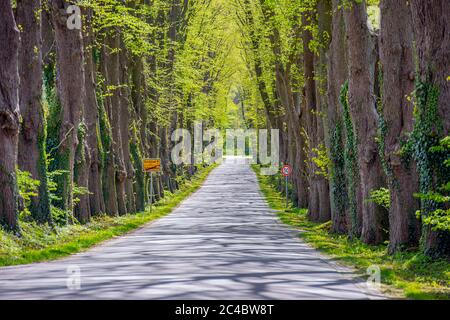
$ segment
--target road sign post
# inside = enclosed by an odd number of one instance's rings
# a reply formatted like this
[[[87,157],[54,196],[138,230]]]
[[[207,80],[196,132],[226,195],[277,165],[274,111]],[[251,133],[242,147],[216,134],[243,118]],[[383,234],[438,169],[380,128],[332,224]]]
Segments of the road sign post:
[[[288,208],[288,176],[286,176],[285,179],[285,185],[286,201],[286,208]]]
[[[289,199],[288,184],[288,178],[292,173],[292,167],[289,165],[284,165],[281,170],[282,175],[285,177],[285,186],[286,204],[286,208],[287,208],[289,204],[288,199]]]
[[[150,213],[152,212],[153,200],[153,172],[150,172]]]
[[[150,195],[149,199],[150,205],[150,212],[152,212],[153,201],[154,197],[153,178],[153,173],[157,173],[161,171],[161,160],[159,159],[145,159],[144,158],[143,163],[144,172],[149,173],[150,173]]]

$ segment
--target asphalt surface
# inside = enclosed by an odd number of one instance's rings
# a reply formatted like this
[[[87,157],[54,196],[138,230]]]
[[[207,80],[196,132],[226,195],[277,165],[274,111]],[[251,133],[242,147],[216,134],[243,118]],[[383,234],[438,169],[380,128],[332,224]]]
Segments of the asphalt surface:
[[[298,232],[281,224],[260,193],[255,174],[242,159],[228,159],[211,173],[202,187],[169,215],[130,234],[104,243],[86,252],[53,262],[14,267],[0,268],[0,299],[234,299],[378,299],[384,297],[376,290],[371,288],[350,269],[342,267],[302,242],[298,237]]]

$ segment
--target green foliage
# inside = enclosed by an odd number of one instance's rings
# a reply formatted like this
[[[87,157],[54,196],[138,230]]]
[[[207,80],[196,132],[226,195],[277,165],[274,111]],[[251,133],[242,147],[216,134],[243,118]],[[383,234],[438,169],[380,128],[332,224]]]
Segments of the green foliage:
[[[164,2],[155,0],[152,6],[146,4],[136,3],[132,6],[130,1],[104,0],[80,0],[79,5],[93,10],[94,16],[92,20],[94,32],[103,35],[109,32],[117,32],[117,28],[121,31],[125,45],[134,55],[141,55],[153,49],[147,40],[152,33],[154,27],[146,22],[146,18],[156,15],[156,11]]]
[[[427,225],[431,225],[433,230],[436,231],[440,230],[443,231],[450,231],[450,209],[437,209],[424,215],[421,211],[417,211],[417,217],[423,216],[422,219],[423,224]],[[437,203],[443,203],[448,204],[450,201],[450,197],[445,197],[439,194],[430,193],[425,195],[418,196],[423,200],[433,201]]]
[[[370,4],[367,6],[368,22],[370,26],[373,30],[379,30],[380,26],[380,9],[378,5],[379,4],[371,5]]]
[[[422,217],[422,222],[427,225],[431,225],[434,230],[450,231],[450,178],[444,184],[436,188],[436,191],[431,191],[427,193],[416,194],[415,196],[422,200],[422,202],[430,202],[438,206],[436,209],[428,211],[422,210],[418,210],[417,213],[418,218]],[[450,167],[450,136],[447,136],[440,141],[439,145],[430,148],[430,153],[436,154],[440,154],[442,158],[444,166]]]
[[[53,205],[53,203],[61,201],[62,199],[57,191],[58,191],[58,177],[69,174],[66,170],[56,170],[48,172],[48,183],[49,195],[51,206],[50,208],[52,220],[58,225],[64,225],[68,222],[68,217],[72,213],[67,210],[65,210]],[[49,163],[51,163],[53,159],[48,159]]]
[[[55,206],[51,206],[51,213],[52,219],[56,225],[61,226],[67,225],[68,221],[70,220],[74,221],[74,219],[70,219],[69,217],[73,217],[72,213],[67,210],[64,210],[59,208]]]
[[[73,200],[74,206],[81,201],[79,197],[81,196],[90,194],[88,188],[79,186],[78,185],[74,183],[73,191],[73,195],[74,199]]]
[[[48,185],[49,193],[51,204],[51,212],[52,220],[58,225],[64,225],[68,223],[66,222],[76,223],[76,219],[73,215],[73,208],[64,209],[57,206],[53,205],[53,203],[59,203],[62,199],[60,193],[58,190],[59,188],[58,181],[60,181],[60,177],[67,176],[69,171],[65,170],[55,170],[48,173]],[[73,205],[75,206],[79,201],[79,197],[83,195],[90,194],[87,188],[78,186],[76,183],[73,183]],[[50,163],[53,159],[48,159]]]
[[[61,174],[55,175],[51,175],[54,177],[54,181],[57,185],[55,192],[57,197],[53,197],[53,205],[63,210],[71,210],[70,205],[70,200],[73,196],[72,191],[73,182],[70,165],[71,150],[67,147],[66,150],[61,150],[55,154],[55,157],[52,162],[54,165],[53,169]]]
[[[50,214],[50,212],[46,213],[38,212],[39,216],[35,216],[31,210],[32,208],[33,210],[32,199],[38,196],[41,189],[42,182],[47,187],[49,183],[47,180],[41,181],[33,179],[29,172],[16,169],[16,174],[19,193],[20,197],[23,201],[21,211],[19,217],[20,221],[30,221],[33,219],[40,223],[47,222],[52,222],[52,218],[47,216],[43,217],[42,214]],[[40,199],[49,202],[46,204],[41,204],[40,208],[36,209],[44,210],[46,205],[50,206],[50,199]],[[47,195],[49,197],[49,191],[50,190],[46,189]],[[44,179],[48,179],[46,175]],[[51,207],[48,207],[49,212]]]
[[[323,143],[321,143],[316,147],[311,146],[311,140],[306,130],[302,127],[301,134],[304,140],[304,152],[307,156],[304,163],[307,168],[310,168],[314,175],[321,176],[329,180],[329,174],[331,166],[331,161],[328,155],[327,149]]]
[[[60,201],[61,199],[56,193],[58,186],[56,181],[57,177],[67,173],[67,171],[63,170],[57,170],[49,172],[48,177],[48,185],[50,193],[50,200],[53,201]],[[48,159],[49,163],[51,163],[53,159]]]
[[[328,158],[328,153],[326,148],[324,144],[321,143],[317,148],[313,148],[312,150],[315,155],[311,159],[312,162],[316,165],[317,169],[315,172],[316,175],[326,177],[324,178],[329,179],[329,174],[331,165],[331,161],[329,157]]]
[[[23,199],[23,209],[20,213],[20,219],[25,220],[30,218],[31,213],[29,209],[30,207],[32,198],[38,196],[38,189],[40,185],[40,180],[34,180],[29,172],[25,171],[21,171],[20,169],[16,169],[17,183],[20,197]]]
[[[370,196],[366,201],[372,202],[377,204],[378,205],[383,207],[387,210],[389,210],[391,201],[390,193],[389,189],[385,188],[379,188],[381,189],[373,190],[370,192]]]

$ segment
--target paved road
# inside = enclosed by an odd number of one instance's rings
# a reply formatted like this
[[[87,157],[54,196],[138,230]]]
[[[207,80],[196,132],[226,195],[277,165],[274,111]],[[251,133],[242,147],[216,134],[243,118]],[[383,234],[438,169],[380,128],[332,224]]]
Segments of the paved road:
[[[108,242],[83,253],[53,262],[0,269],[0,299],[357,299],[378,298],[382,297],[368,289],[365,281],[356,279],[351,270],[339,267],[299,240],[296,232],[280,224],[260,194],[255,175],[248,165],[235,160],[228,160],[212,172],[202,187],[171,214],[131,234]],[[76,274],[79,269],[81,288],[77,289]],[[69,281],[70,271],[75,273]]]

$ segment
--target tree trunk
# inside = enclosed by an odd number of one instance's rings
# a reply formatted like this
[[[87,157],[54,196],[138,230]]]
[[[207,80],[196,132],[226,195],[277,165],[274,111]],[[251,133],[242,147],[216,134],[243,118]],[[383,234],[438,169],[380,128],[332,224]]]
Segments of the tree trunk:
[[[107,108],[110,123],[112,130],[112,142],[114,153],[116,171],[115,176],[116,193],[118,210],[119,215],[124,215],[127,213],[126,206],[126,202],[125,183],[127,175],[123,158],[122,142],[120,128],[120,105],[121,101],[120,78],[120,37],[116,30],[109,30],[109,33],[106,37],[105,59],[106,71],[106,82],[110,89],[110,97],[106,100],[108,105]]]
[[[413,104],[406,99],[414,91],[413,33],[410,8],[406,0],[383,0],[380,5],[381,13],[380,44],[380,57],[383,75],[382,88],[382,105],[385,129],[384,136],[384,149],[391,200],[389,216],[389,249],[391,253],[406,248],[417,246],[420,235],[420,225],[415,215],[419,207],[419,200],[413,196],[419,191],[418,177],[415,171],[415,165],[409,167],[404,164],[400,156],[401,146],[408,138],[408,134],[413,130]]]
[[[118,206],[116,184],[116,176],[115,157],[113,136],[110,121],[111,96],[108,91],[106,80],[108,73],[108,62],[106,49],[103,45],[102,50],[102,54],[100,62],[100,70],[105,81],[103,81],[102,91],[104,98],[99,105],[99,116],[100,134],[103,153],[102,158],[103,158],[102,165],[102,179],[103,193],[106,213],[111,216],[118,216]]]
[[[99,122],[99,107],[96,94],[96,70],[93,58],[93,38],[94,36],[92,28],[92,10],[88,9],[85,13],[86,18],[83,37],[84,41],[85,61],[85,88],[86,92],[85,111],[85,119],[87,130],[86,140],[90,156],[89,180],[90,202],[90,206],[91,214],[94,215],[105,212],[105,207],[102,183],[102,157],[99,146],[100,137],[98,135],[100,131]]]
[[[134,118],[135,118],[130,146],[130,150],[134,165],[134,168],[136,176],[136,180],[134,190],[136,197],[136,211],[145,211],[145,178],[142,165],[142,155],[144,151],[144,146],[146,138],[147,114],[146,106],[143,98],[145,94],[144,86],[145,82],[145,78],[142,72],[141,72],[144,66],[143,58],[139,56],[135,56],[131,65],[132,70],[131,71],[132,87],[131,94],[134,110]]]
[[[327,116],[329,132],[328,139],[328,147],[332,164],[330,176],[331,217],[332,223],[331,229],[333,233],[344,234],[348,232],[348,221],[347,217],[349,216],[345,161],[344,152],[345,145],[344,136],[345,129],[342,116],[343,110],[339,99],[341,89],[348,77],[345,31],[345,27],[342,8],[340,6],[340,0],[332,0],[332,20],[331,41],[328,56],[328,105]]]
[[[86,68],[92,67],[92,61],[90,66],[88,65],[85,60],[84,71],[84,85],[83,90],[84,90],[81,120],[77,134],[78,144],[75,155],[74,180],[78,187],[82,187],[89,192],[91,165],[91,157],[89,145],[87,138],[90,134],[86,121],[86,114],[91,113],[92,105],[90,99],[92,99],[91,95],[88,101],[86,82],[90,82],[91,71],[86,72]],[[77,195],[78,200],[74,209],[74,214],[78,221],[82,223],[86,223],[91,219],[90,194],[83,192],[83,194]],[[84,38],[85,34],[82,34],[83,40],[83,51],[85,46],[84,41],[88,40]],[[88,55],[92,58],[91,48],[88,48]],[[91,23],[88,16],[87,24]],[[89,30],[84,27],[85,32],[89,32]],[[84,60],[86,56],[86,52],[84,51]]]
[[[17,0],[17,22],[21,27],[21,46],[19,52],[19,63],[20,85],[19,96],[21,117],[22,115],[21,131],[19,136],[18,159],[18,165],[21,170],[31,173],[32,178],[41,181],[38,190],[38,195],[31,199],[30,211],[33,218],[39,222],[51,222],[49,191],[47,181],[46,144],[46,129],[44,123],[44,112],[41,101],[43,84],[42,77],[43,73],[42,60],[41,17],[41,0],[31,1]]]
[[[323,149],[327,146],[329,127],[326,119],[327,105],[327,98],[326,94],[328,78],[327,77],[327,57],[326,53],[329,47],[329,40],[328,38],[331,33],[331,0],[319,0],[317,4],[318,39],[322,45],[319,48],[318,56],[315,57],[315,74],[317,79],[316,84],[316,99],[318,115],[317,116],[317,133],[315,145],[316,148]],[[316,175],[318,182],[319,214],[319,221],[325,222],[331,220],[330,190],[329,178]]]
[[[437,115],[431,124],[432,132],[427,132],[427,139],[446,136],[450,135],[450,115],[449,111],[450,91],[450,83],[448,79],[450,67],[450,34],[449,30],[450,22],[450,2],[446,0],[433,0],[427,1],[411,0],[412,19],[418,58],[418,75],[416,91],[416,98],[419,110],[431,113],[433,107],[437,107]],[[432,231],[430,226],[424,226],[423,238],[424,252],[432,257],[450,256],[450,231]],[[440,180],[448,181],[448,175],[442,178],[443,172],[431,172],[430,175],[420,176],[421,192],[427,192],[432,190]],[[430,145],[426,143],[421,146],[426,149],[420,150],[420,155],[428,154]],[[431,90],[434,89],[438,90],[439,94],[437,101],[433,101]],[[427,171],[426,165],[418,161],[419,172]],[[424,88],[429,88],[428,92],[424,92]],[[438,128],[441,123],[443,128]]]
[[[303,51],[303,70],[305,81],[304,89],[305,97],[306,137],[308,144],[308,156],[307,160],[308,168],[309,192],[308,205],[308,216],[313,221],[320,221],[321,204],[320,193],[320,178],[315,175],[316,168],[311,159],[314,155],[312,149],[316,147],[318,143],[318,117],[316,105],[316,86],[314,66],[314,54],[309,47],[312,37],[311,31],[306,27],[312,23],[308,20],[312,18],[312,14],[305,11],[302,15],[302,29]]]
[[[16,171],[18,148],[19,124],[19,84],[18,53],[20,42],[19,30],[17,28],[14,18],[10,0],[1,0],[0,5],[0,44],[0,89],[0,184],[0,224],[7,229],[18,231],[18,195],[17,188]]]
[[[256,76],[257,86],[265,109],[267,122],[269,127],[274,128],[273,109],[267,89],[266,83],[263,77],[263,68],[262,61],[260,55],[260,43],[261,39],[255,32],[256,27],[251,9],[251,6],[249,0],[245,0],[244,3],[246,20],[248,24],[249,33],[250,45],[253,53],[253,57],[254,65],[253,63],[254,71]]]
[[[264,0],[260,0],[260,4],[263,12],[264,23],[271,26],[272,31],[269,35],[269,39],[272,47],[272,51],[275,57],[275,96],[285,111],[288,130],[292,130],[290,146],[295,149],[290,152],[290,161],[293,168],[293,175],[291,179],[297,194],[297,203],[299,207],[306,208],[308,205],[308,183],[304,170],[305,159],[306,155],[304,151],[305,140],[301,133],[302,127],[302,122],[305,115],[295,108],[295,106],[289,68],[286,68],[281,59],[280,35],[276,25],[273,22],[274,12],[271,8]]]
[[[70,30],[67,26],[67,21],[68,15],[65,10],[68,4],[65,0],[52,0],[52,20],[55,33],[56,53],[57,75],[57,84],[58,98],[61,106],[59,136],[59,144],[57,148],[55,159],[57,169],[67,171],[67,173],[62,175],[58,181],[58,195],[62,200],[55,202],[59,208],[67,212],[73,210],[73,184],[75,160],[75,152],[79,143],[78,138],[79,125],[82,118],[83,107],[85,99],[84,58],[81,30],[76,29]]]
[[[161,134],[161,157],[164,163],[163,166],[163,172],[166,185],[171,192],[174,192],[178,187],[175,177],[177,173],[177,168],[171,164],[171,149],[174,145],[170,138],[173,131],[177,128],[177,124],[179,116],[176,106],[177,100],[177,89],[173,85],[175,82],[175,74],[176,44],[183,44],[185,35],[183,29],[185,26],[186,21],[184,15],[186,13],[188,1],[184,0],[172,0],[170,7],[167,21],[169,26],[167,34],[168,42],[168,55],[166,61],[163,66],[167,73],[167,78],[169,82],[168,95],[166,103],[166,107],[170,113],[170,121],[168,125],[160,130]]]
[[[120,99],[121,97],[120,108],[120,129],[122,146],[123,156],[126,173],[125,187],[126,197],[126,204],[127,212],[132,213],[136,213],[136,208],[135,197],[133,187],[133,181],[135,177],[135,173],[130,154],[130,143],[131,139],[130,134],[130,102],[131,104],[128,72],[130,69],[128,68],[129,62],[126,50],[122,43],[120,58],[121,71],[120,76],[120,81],[122,85]]]
[[[358,162],[362,200],[362,226],[361,239],[364,243],[373,244],[382,243],[386,237],[385,231],[387,215],[384,209],[376,204],[368,201],[371,191],[376,190],[383,186],[384,182],[381,163],[376,142],[378,123],[378,117],[376,103],[374,95],[375,69],[376,56],[375,51],[375,44],[367,25],[367,17],[365,1],[359,3],[352,1],[351,8],[344,9],[348,48],[349,70],[349,82],[348,101],[355,134],[357,138]]]
[[[78,144],[75,155],[74,176],[74,181],[78,186],[88,190],[89,184],[90,162],[90,155],[88,146],[86,140],[87,128],[83,118],[81,123],[80,123],[77,137],[78,141]],[[74,214],[78,221],[82,223],[87,223],[90,219],[91,215],[90,200],[89,194],[83,193],[84,194],[77,195],[78,201],[75,205],[74,210]],[[83,104],[83,115],[85,112],[85,107]]]

